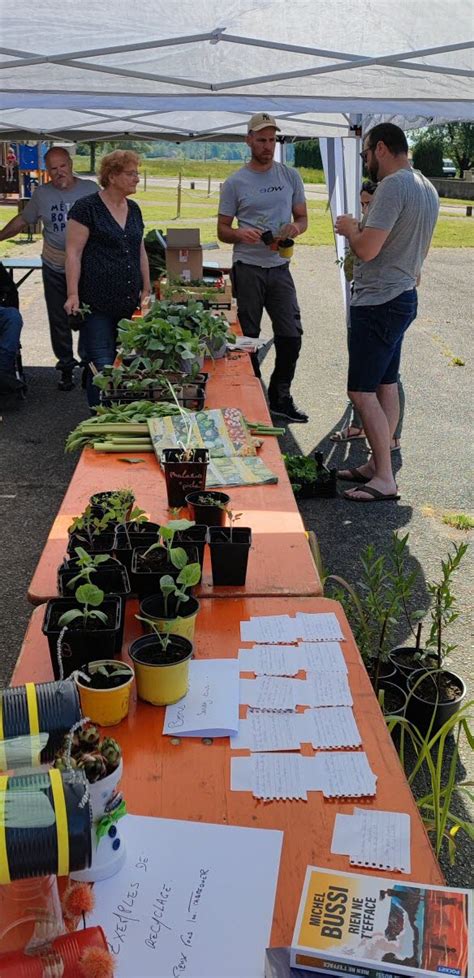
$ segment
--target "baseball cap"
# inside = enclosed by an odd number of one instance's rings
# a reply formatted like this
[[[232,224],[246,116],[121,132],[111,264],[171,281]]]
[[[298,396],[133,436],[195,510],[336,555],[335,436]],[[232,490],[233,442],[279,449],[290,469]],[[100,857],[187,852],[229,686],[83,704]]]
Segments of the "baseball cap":
[[[252,116],[248,123],[248,132],[253,131],[257,131],[267,127],[272,127],[279,131],[281,131],[272,115],[262,112]]]

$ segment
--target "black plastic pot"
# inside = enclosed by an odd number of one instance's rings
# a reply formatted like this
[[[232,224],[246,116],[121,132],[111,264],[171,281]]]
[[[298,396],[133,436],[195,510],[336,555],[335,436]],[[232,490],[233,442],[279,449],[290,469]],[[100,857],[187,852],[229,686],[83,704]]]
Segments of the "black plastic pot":
[[[100,396],[101,404],[130,403],[140,400],[162,403],[171,401],[171,396],[160,387],[153,388],[152,387],[139,391],[132,391],[121,387],[115,390],[101,391]],[[205,392],[202,387],[190,382],[174,390],[179,404],[187,409],[195,411],[204,409],[205,403]]]
[[[106,553],[112,555],[114,536],[114,530],[109,531],[92,537],[92,543],[90,543],[86,533],[82,531],[75,532],[69,535],[67,550],[67,554],[74,555],[76,547],[82,547],[87,553],[98,554]]]
[[[462,678],[447,670],[443,670],[443,674],[451,679],[463,692],[453,700],[436,703],[436,678],[439,674],[430,674],[434,677],[428,680],[432,689],[432,694],[425,695],[425,688],[421,693],[419,681],[423,675],[427,676],[431,675],[423,668],[412,673],[408,681],[408,692],[407,717],[418,729],[423,734],[427,732],[432,721],[431,736],[435,735],[448,720],[458,712],[466,696],[466,687]]]
[[[222,527],[225,525],[226,517],[225,507],[227,507],[230,501],[230,497],[225,493],[217,491],[205,491],[193,491],[186,496],[186,502],[191,518],[198,524],[203,524],[207,526],[217,526]],[[202,503],[198,500],[209,497],[223,506]]]
[[[131,591],[129,578],[126,568],[116,559],[111,557],[109,561],[105,562],[99,566],[91,577],[91,582],[107,594],[116,594],[129,595]],[[75,590],[81,582],[77,582],[72,589],[68,588],[68,582],[72,580],[77,576],[78,570],[76,559],[70,559],[58,568],[58,593],[64,597],[73,596]]]
[[[247,527],[233,528],[231,541],[231,528],[209,527],[209,543],[211,555],[212,581],[214,586],[241,586],[245,584],[249,552],[251,544],[252,530]]]
[[[423,649],[420,650],[423,656],[410,662],[405,660],[410,659],[417,651],[416,647],[396,647],[389,653],[389,659],[396,671],[396,682],[403,689],[408,690],[408,681],[410,676],[415,672],[425,667],[430,669],[436,667],[436,656],[429,653],[425,653]]]
[[[93,627],[68,627],[62,642],[62,659],[65,677],[74,671],[81,668],[82,664],[101,658],[113,658],[121,652],[123,637],[125,601],[121,595],[111,595],[105,598],[100,610],[108,614],[108,623],[101,628],[96,621]],[[62,628],[58,623],[63,613],[79,606],[74,598],[56,598],[47,602],[42,630],[48,639],[49,649],[55,678],[59,680],[59,669],[57,651],[57,644]]]
[[[383,710],[384,716],[403,716],[406,709],[407,697],[405,691],[395,683],[387,682],[383,685],[384,697],[384,701]]]
[[[207,534],[208,526],[198,522],[195,525],[186,530],[177,531],[175,535],[174,542],[176,546],[182,546],[185,550],[188,556],[189,562],[195,560],[195,551],[197,551],[198,559],[202,573],[205,546],[207,539]]]
[[[77,689],[73,681],[32,684],[37,711],[39,732],[48,732],[49,736],[48,742],[40,756],[41,762],[52,760],[56,751],[61,745],[65,734],[82,717]],[[6,757],[8,763],[8,738],[26,736],[31,733],[31,721],[26,686],[6,687],[2,692],[2,718]]]
[[[139,558],[146,552],[139,547],[133,551],[131,567],[131,575],[132,589],[140,598],[161,593],[159,585],[161,577],[168,575],[176,579],[181,572],[168,561],[165,547],[153,551],[153,559],[158,562],[161,557],[162,562],[158,567],[158,563],[150,570]],[[196,547],[188,545],[183,547],[187,553],[189,562],[198,562],[198,552]],[[181,546],[176,540],[176,546]]]
[[[390,661],[380,663],[378,678],[378,682],[377,684],[380,689],[385,688],[386,683],[394,683],[397,685],[401,685],[397,680],[397,675],[395,667]],[[375,665],[368,670],[371,681],[374,686],[375,683]]]
[[[171,508],[184,506],[187,494],[195,490],[203,490],[205,486],[207,469],[209,461],[209,453],[207,449],[191,449],[192,456],[190,460],[182,461],[183,450],[178,448],[164,449],[162,453],[162,465],[165,475],[168,503]]]
[[[133,549],[138,548],[146,549],[158,540],[160,525],[149,521],[142,523],[119,524],[116,528],[113,545],[113,554],[130,573]]]
[[[117,494],[121,490],[111,490],[96,493],[91,496],[89,500],[89,503],[93,511],[98,514],[102,514],[106,511],[109,499]],[[125,517],[128,519],[132,511],[135,501],[135,497],[134,497],[128,508]]]
[[[273,232],[270,230],[266,230],[262,232],[261,237],[261,241],[267,246],[271,245],[275,239],[274,238]]]
[[[67,832],[66,844],[63,848],[67,857],[67,865],[58,866],[58,831],[56,819],[45,827],[5,827],[6,856],[11,880],[16,880],[47,875],[64,875],[89,867],[91,860],[91,827],[92,815],[88,802],[81,807],[87,784],[85,777],[78,772],[63,772],[49,771],[44,773],[9,776],[7,794],[28,791],[44,794],[55,814],[63,814],[57,808],[58,803],[65,812],[65,820],[61,819]],[[53,793],[51,775],[58,786],[58,796]]]

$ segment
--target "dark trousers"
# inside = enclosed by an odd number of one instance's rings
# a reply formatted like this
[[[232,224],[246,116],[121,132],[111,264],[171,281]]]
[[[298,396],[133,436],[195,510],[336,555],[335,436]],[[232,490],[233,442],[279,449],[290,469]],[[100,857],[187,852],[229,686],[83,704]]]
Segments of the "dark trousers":
[[[100,313],[93,313],[87,317],[81,331],[81,335],[87,362],[92,363],[99,373],[105,365],[113,365],[116,355],[117,329],[117,319]],[[86,387],[89,406],[94,407],[100,403],[100,392],[98,387],[93,384],[92,372],[88,369],[87,374]]]
[[[56,369],[63,371],[72,370],[77,363],[73,350],[73,336],[64,307],[67,297],[66,277],[64,273],[54,270],[43,263],[42,272],[45,298],[49,322],[52,349],[57,359]],[[82,360],[81,354],[81,340],[79,337],[79,355]]]
[[[297,300],[295,286],[287,263],[267,268],[236,262],[232,270],[232,279],[234,295],[237,300],[237,312],[242,331],[247,336],[258,337],[260,333],[262,313],[266,310],[271,320],[274,335],[275,355],[275,363],[269,386],[269,395],[270,401],[276,402],[289,394],[302,342],[302,329],[300,311]],[[260,377],[260,368],[258,354],[252,354],[252,362],[256,376]]]

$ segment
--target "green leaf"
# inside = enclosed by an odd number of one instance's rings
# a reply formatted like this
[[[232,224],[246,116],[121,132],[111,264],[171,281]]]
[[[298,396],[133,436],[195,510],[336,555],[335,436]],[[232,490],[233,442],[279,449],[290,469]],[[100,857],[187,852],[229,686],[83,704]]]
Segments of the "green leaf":
[[[104,624],[107,623],[108,619],[107,615],[103,612],[96,610],[94,610],[88,613],[88,617],[92,618],[97,619],[103,622]]]
[[[183,567],[177,579],[178,583],[183,585],[188,588],[196,585],[200,581],[201,575],[200,563],[190,563]]]
[[[58,622],[59,627],[67,626],[73,621],[79,618],[84,618],[84,613],[78,609],[71,609],[62,614]]]
[[[186,551],[181,547],[177,547],[171,549],[169,554],[171,562],[173,566],[180,570],[185,567],[188,561],[188,557]]]
[[[92,584],[88,583],[79,587],[76,592],[75,596],[79,603],[86,605],[90,605],[93,607],[97,607],[101,605],[104,599],[104,592],[99,588]]]

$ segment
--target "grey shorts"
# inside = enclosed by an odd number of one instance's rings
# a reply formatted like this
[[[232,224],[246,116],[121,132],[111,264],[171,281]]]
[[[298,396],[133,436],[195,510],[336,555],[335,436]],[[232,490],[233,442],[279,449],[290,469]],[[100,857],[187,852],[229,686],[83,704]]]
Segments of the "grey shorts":
[[[299,306],[297,300],[295,286],[287,263],[269,268],[248,264],[238,261],[233,265],[231,276],[234,296],[237,300],[237,312],[243,334],[247,336],[258,337],[260,333],[262,313],[265,309],[271,319],[274,335],[282,337],[301,337],[303,331]]]

